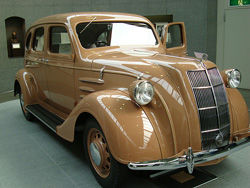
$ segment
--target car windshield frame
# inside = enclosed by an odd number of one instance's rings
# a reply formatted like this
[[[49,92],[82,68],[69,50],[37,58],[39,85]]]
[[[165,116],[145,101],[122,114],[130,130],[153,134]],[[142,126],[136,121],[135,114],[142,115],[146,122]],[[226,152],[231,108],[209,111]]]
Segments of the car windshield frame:
[[[90,49],[109,46],[148,46],[152,47],[153,46],[157,46],[159,43],[158,39],[154,30],[148,23],[144,22],[131,22],[115,21],[113,22],[110,21],[106,22],[82,22],[77,24],[75,28],[79,42],[84,49]],[[148,42],[144,42],[145,37],[148,37]],[[136,41],[140,41],[139,44],[135,43]],[[144,32],[144,36],[143,34],[138,32]],[[132,34],[131,31],[135,31]],[[127,39],[131,38],[131,40]],[[130,35],[129,33],[130,30]]]

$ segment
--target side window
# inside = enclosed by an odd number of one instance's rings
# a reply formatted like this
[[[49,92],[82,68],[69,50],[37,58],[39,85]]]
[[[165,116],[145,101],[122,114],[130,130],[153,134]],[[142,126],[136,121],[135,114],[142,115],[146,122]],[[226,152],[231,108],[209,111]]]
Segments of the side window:
[[[177,47],[182,46],[182,38],[181,27],[178,25],[171,25],[169,28],[167,36],[166,44],[167,48]]]
[[[44,49],[44,28],[42,27],[37,29],[36,28],[35,35],[33,43],[33,49],[36,51],[43,51]]]
[[[69,36],[67,31],[65,27],[59,26],[54,26],[56,27],[51,27],[50,34],[50,52],[53,53],[67,54],[71,54],[71,46]]]
[[[28,50],[30,46],[31,34],[32,33],[29,33],[27,38],[26,39],[26,49]]]

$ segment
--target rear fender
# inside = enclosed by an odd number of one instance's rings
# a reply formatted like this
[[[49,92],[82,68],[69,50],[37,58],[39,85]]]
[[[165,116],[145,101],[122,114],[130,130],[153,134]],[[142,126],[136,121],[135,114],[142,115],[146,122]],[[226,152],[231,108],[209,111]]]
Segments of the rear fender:
[[[152,125],[147,116],[144,112],[141,107],[134,103],[129,97],[129,95],[121,91],[113,90],[107,90],[105,91],[96,92],[87,96],[79,102],[72,112],[61,126],[57,127],[57,134],[69,141],[73,141],[74,139],[75,125],[79,116],[85,113],[91,114],[98,122],[102,129],[107,140],[111,152],[115,159],[124,164],[133,161],[143,161],[161,159],[161,153],[158,141]]]
[[[15,84],[14,93],[15,95],[20,92],[20,88],[21,90],[23,95],[24,105],[25,106],[37,103],[38,99],[37,94],[37,88],[35,80],[33,75],[25,69],[22,69],[18,71],[15,77]]]

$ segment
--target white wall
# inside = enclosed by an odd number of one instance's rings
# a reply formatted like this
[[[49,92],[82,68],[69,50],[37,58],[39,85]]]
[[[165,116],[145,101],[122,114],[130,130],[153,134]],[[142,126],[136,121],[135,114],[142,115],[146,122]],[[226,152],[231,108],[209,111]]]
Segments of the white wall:
[[[218,66],[221,70],[231,68],[236,68],[240,70],[242,74],[242,82],[240,88],[246,89],[250,89],[250,73],[249,75],[250,69],[250,57],[249,52],[250,36],[250,6],[239,6],[229,7],[229,0],[224,0],[222,1],[218,1],[217,34],[217,57],[216,61]]]

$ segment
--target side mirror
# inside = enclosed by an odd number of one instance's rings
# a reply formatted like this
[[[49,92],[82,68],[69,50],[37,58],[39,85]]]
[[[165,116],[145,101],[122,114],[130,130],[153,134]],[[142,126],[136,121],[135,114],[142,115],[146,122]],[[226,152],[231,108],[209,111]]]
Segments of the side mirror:
[[[186,55],[187,53],[187,47],[186,34],[185,27],[183,22],[174,22],[170,23],[166,26],[163,41],[162,41],[166,52],[168,53],[180,55]]]

